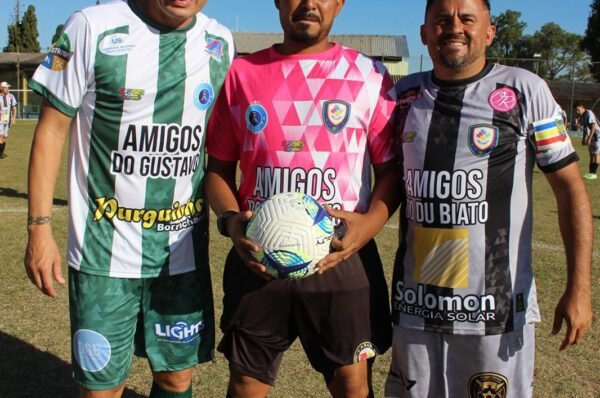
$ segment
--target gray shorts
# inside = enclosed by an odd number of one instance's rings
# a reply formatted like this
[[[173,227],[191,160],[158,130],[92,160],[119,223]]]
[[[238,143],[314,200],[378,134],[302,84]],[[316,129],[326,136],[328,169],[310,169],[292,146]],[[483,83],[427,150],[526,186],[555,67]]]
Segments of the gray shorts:
[[[9,132],[9,127],[10,127],[8,123],[0,123],[0,136],[7,137]]]
[[[499,398],[514,397],[524,398],[531,397],[533,390],[535,331],[534,324],[528,324],[521,328],[509,333],[484,336],[442,334],[394,327],[392,363],[386,384],[385,397],[420,398],[430,397],[467,398],[490,396]]]
[[[597,139],[593,139],[588,146],[588,150],[590,155],[595,155],[600,154],[600,143]]]

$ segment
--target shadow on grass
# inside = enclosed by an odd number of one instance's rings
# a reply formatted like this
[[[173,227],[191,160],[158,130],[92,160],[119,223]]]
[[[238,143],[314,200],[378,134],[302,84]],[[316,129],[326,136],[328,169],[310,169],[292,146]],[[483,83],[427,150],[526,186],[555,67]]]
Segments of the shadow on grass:
[[[16,191],[15,189],[3,187],[0,187],[0,197],[6,197],[15,198],[28,199],[28,195],[25,193]],[[68,201],[64,199],[53,198],[53,205],[58,206],[66,206],[68,205]]]
[[[72,378],[71,365],[51,354],[40,350],[10,335],[0,332],[0,398],[25,398],[30,397],[61,398],[78,397],[79,388]],[[122,398],[140,398],[145,397],[126,388]]]

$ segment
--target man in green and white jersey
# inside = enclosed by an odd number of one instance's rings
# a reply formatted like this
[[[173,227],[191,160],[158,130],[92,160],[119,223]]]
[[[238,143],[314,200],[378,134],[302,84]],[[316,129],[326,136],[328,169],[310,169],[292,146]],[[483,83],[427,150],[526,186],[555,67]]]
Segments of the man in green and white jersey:
[[[65,284],[60,267],[60,257],[50,226],[53,193],[65,137],[69,134],[69,200],[70,212],[68,254],[71,323],[75,377],[85,397],[120,397],[131,365],[131,346],[135,342],[136,355],[147,356],[155,379],[150,397],[191,397],[192,366],[212,359],[214,344],[214,315],[208,259],[208,217],[203,195],[205,123],[235,52],[230,31],[200,12],[207,0],[121,0],[75,12],[65,24],[64,31],[34,76],[30,87],[45,98],[35,134],[29,169],[29,239],[24,266],[31,281],[46,294],[56,298],[54,283]]]

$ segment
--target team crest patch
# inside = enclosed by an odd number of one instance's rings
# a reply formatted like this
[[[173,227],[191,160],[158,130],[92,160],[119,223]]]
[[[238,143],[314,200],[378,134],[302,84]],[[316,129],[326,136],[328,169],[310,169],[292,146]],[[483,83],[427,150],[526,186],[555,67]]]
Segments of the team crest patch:
[[[41,65],[53,71],[58,72],[64,70],[72,57],[73,53],[71,50],[71,45],[70,40],[67,34],[63,33],[50,50]]]
[[[489,105],[495,110],[501,112],[509,112],[517,107],[518,101],[516,92],[512,89],[507,87],[503,87],[492,92],[489,97],[488,100]]]
[[[205,50],[215,61],[220,62],[223,56],[223,41],[212,37],[206,37],[206,43]]]
[[[359,344],[355,351],[354,358],[354,364],[368,359],[373,358],[378,354],[378,349],[373,343],[369,342],[364,342]]]
[[[212,104],[214,100],[215,96],[213,87],[210,83],[204,82],[197,87],[194,93],[194,103],[197,108],[203,111],[207,110]]]
[[[268,114],[265,108],[261,104],[255,103],[250,105],[246,112],[245,117],[247,127],[251,132],[255,133],[259,133],[265,128],[268,123]]]
[[[469,147],[473,154],[479,157],[487,156],[498,144],[499,132],[498,128],[492,125],[483,124],[472,125],[469,129],[468,140]]]
[[[508,382],[506,377],[497,373],[480,373],[471,377],[469,384],[469,398],[478,398],[482,397],[497,398],[507,398]]]
[[[73,336],[73,353],[76,360],[82,369],[91,372],[97,372],[103,369],[108,363],[111,357],[111,346],[105,336],[94,331],[86,329],[80,329],[75,332]]]
[[[331,133],[336,134],[343,130],[346,126],[349,120],[351,112],[351,105],[345,101],[337,100],[333,100],[329,101],[325,101],[323,105],[323,121],[325,126]]]

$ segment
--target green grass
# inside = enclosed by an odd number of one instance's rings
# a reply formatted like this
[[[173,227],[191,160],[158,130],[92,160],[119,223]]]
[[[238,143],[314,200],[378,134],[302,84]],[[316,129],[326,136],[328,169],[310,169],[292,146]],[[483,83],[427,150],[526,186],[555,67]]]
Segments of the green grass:
[[[0,161],[0,241],[1,247],[0,266],[4,274],[0,280],[0,397],[70,397],[76,395],[77,388],[71,378],[67,291],[61,288],[59,298],[54,300],[44,296],[27,280],[23,267],[23,258],[27,235],[25,226],[27,201],[26,174],[30,145],[34,124],[28,121],[20,121],[11,131],[7,148],[8,157]],[[554,307],[564,288],[565,272],[564,253],[561,247],[554,198],[541,172],[536,171],[534,178],[535,228],[534,241],[534,255],[538,292],[543,322],[537,326],[535,397],[600,397],[600,383],[597,376],[600,365],[599,331],[596,323],[584,342],[564,352],[557,352],[562,336],[549,336]],[[311,369],[299,345],[295,344],[286,355],[272,397],[329,397],[320,375]],[[224,397],[228,378],[227,363],[221,354],[217,354],[214,363],[196,367],[194,379],[194,389],[196,397]],[[211,257],[217,318],[221,312],[221,279],[224,257],[229,246],[228,241],[216,233],[213,220],[211,227]],[[66,244],[66,181],[63,175],[56,188],[53,226],[56,240],[62,249]],[[126,397],[148,396],[151,375],[145,361],[136,358],[132,373],[127,383]],[[377,238],[389,281],[391,277],[391,266],[397,240],[397,214]],[[374,383],[377,397],[381,397],[390,357],[389,352],[377,360],[374,370]],[[593,202],[596,230],[600,216],[600,181],[586,182]],[[587,166],[587,152],[575,141],[582,158],[582,172]],[[597,288],[594,294],[594,307],[596,314],[600,307],[600,295]],[[596,271],[593,284],[599,287],[599,277]]]

